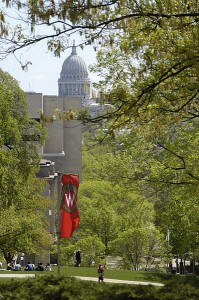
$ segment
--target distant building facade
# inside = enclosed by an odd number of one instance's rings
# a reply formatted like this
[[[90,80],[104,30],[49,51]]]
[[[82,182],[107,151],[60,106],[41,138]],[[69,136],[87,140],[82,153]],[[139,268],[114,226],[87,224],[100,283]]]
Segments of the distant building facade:
[[[76,47],[73,45],[71,55],[67,57],[63,64],[58,81],[58,96],[50,95],[44,95],[41,93],[36,93],[28,92],[26,93],[29,105],[29,113],[32,118],[39,120],[40,113],[49,117],[54,115],[56,109],[62,111],[66,111],[70,109],[79,109],[91,102],[91,79],[90,81],[86,65],[82,58],[77,55]],[[79,174],[81,181],[82,175],[82,129],[81,122],[77,120],[66,121],[62,120],[54,120],[54,123],[47,123],[46,125],[48,132],[48,137],[44,146],[41,150],[42,158],[54,162],[56,172],[67,173],[72,173]]]

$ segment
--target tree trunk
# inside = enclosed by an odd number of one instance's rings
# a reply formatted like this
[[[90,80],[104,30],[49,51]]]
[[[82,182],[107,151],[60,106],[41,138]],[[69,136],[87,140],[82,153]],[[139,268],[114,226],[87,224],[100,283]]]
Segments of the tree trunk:
[[[3,254],[6,261],[7,265],[13,262],[13,261],[15,257],[15,255],[10,253],[11,252],[8,252],[4,250],[3,249]]]

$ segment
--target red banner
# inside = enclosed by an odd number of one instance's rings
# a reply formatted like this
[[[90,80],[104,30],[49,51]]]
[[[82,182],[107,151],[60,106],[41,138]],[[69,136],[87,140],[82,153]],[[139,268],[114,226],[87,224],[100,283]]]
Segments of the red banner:
[[[78,226],[80,218],[79,219],[79,214],[77,204],[77,195],[79,184],[79,176],[74,174],[63,174],[61,180],[62,184],[61,203],[61,210],[60,231],[60,237],[63,238],[68,238],[72,236],[73,232]]]

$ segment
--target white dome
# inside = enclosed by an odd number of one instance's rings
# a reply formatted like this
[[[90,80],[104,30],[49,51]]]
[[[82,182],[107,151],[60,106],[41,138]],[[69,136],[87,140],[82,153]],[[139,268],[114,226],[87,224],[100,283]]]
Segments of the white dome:
[[[91,90],[91,82],[89,78],[89,74],[88,73],[86,64],[82,58],[77,55],[75,46],[72,47],[72,52],[70,56],[66,58],[62,66],[62,71],[61,69],[60,77],[58,80],[58,94],[59,96],[74,97],[79,96],[84,98],[82,99],[90,98]],[[86,101],[85,99],[84,102]]]
[[[77,55],[75,46],[73,46],[71,55],[67,58],[66,59],[63,64],[61,74],[59,75],[77,75],[82,76],[83,74],[83,78],[88,77],[88,74],[87,67],[83,59]],[[81,76],[80,78],[82,78]]]

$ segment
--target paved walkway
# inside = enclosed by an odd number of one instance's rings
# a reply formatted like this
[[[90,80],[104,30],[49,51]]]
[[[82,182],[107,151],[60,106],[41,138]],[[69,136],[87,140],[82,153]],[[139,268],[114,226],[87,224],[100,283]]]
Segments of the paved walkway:
[[[109,283],[126,284],[143,285],[150,285],[157,286],[161,287],[165,285],[161,283],[149,282],[137,281],[133,281],[125,280],[111,279],[105,278],[104,281],[105,283]],[[19,274],[13,273],[15,274],[0,274],[0,278],[20,278],[35,277],[35,274]],[[98,282],[98,278],[96,277],[91,277],[73,276],[76,278],[82,280],[93,281]]]
[[[110,283],[127,284],[144,285],[150,285],[157,286],[161,287],[165,285],[161,283],[150,282],[134,281],[125,280],[111,279],[105,278],[104,281],[106,283]],[[78,279],[92,281],[96,281],[97,283],[98,279],[98,278],[93,277],[89,277],[73,276]]]
[[[35,277],[35,274],[0,274],[0,278],[22,278],[31,277]]]

